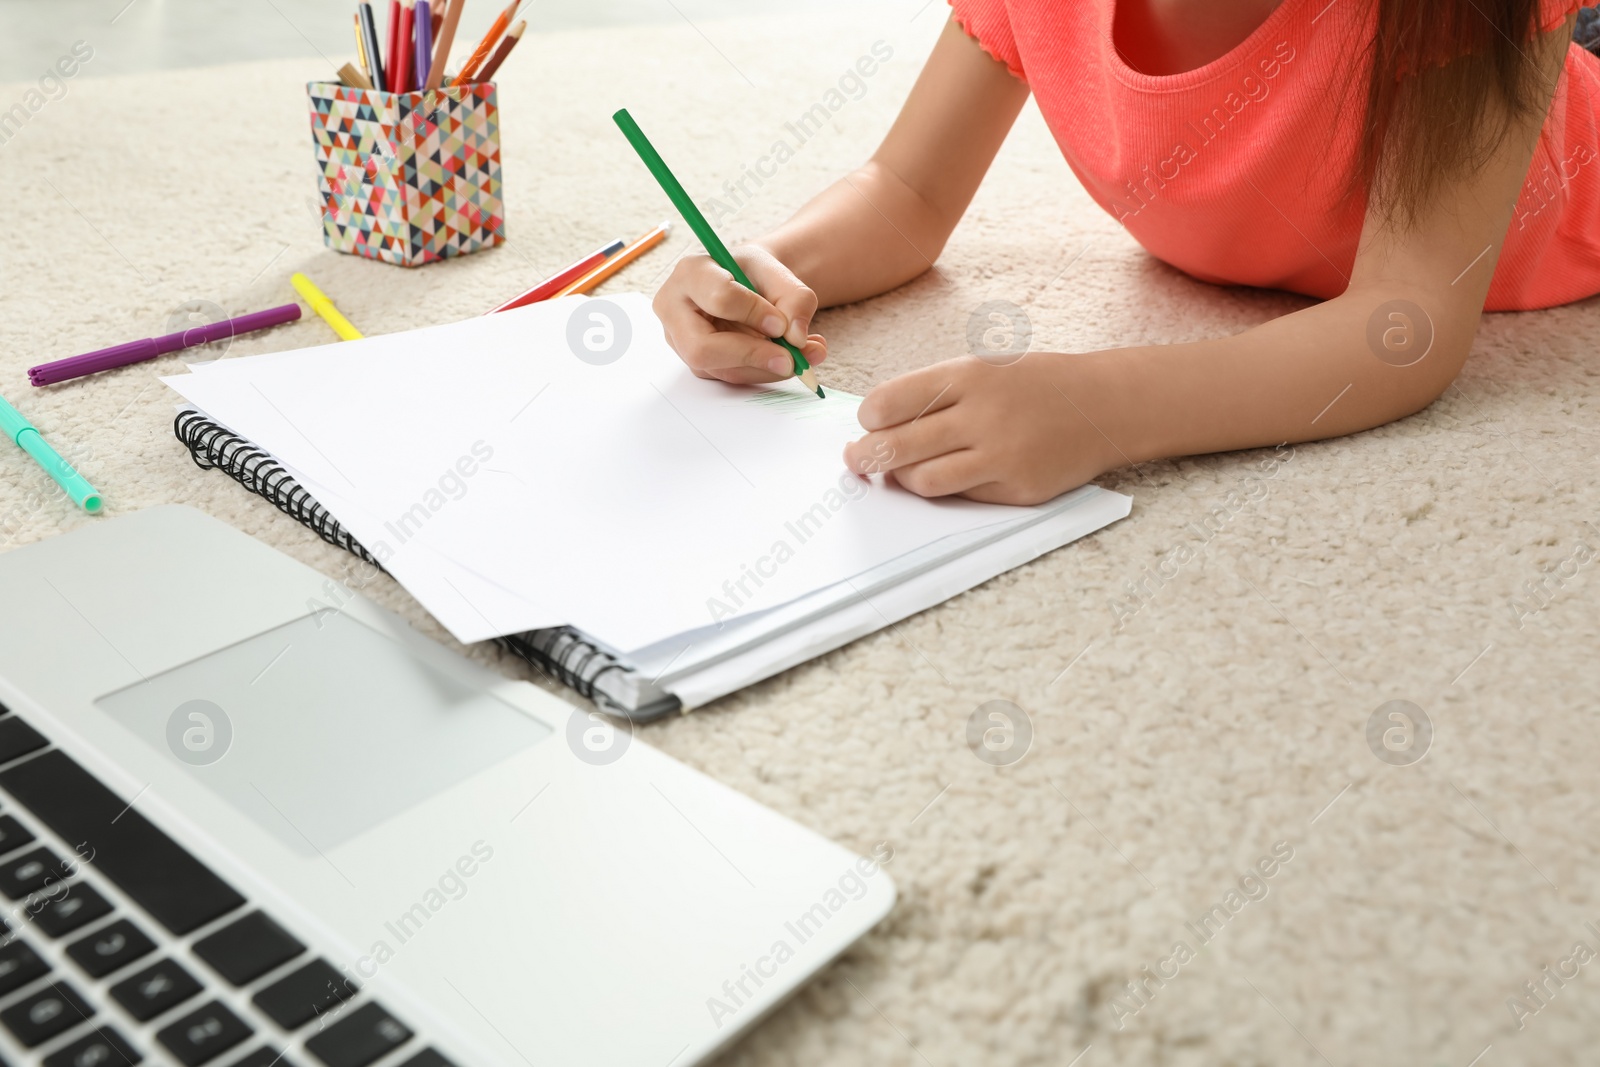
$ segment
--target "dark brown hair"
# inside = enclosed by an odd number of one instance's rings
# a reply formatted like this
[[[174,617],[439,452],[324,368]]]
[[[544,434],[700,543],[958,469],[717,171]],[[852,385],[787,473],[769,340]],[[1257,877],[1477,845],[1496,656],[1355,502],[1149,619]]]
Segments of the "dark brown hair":
[[[1513,125],[1543,105],[1547,94],[1534,56],[1539,0],[1372,0],[1376,7],[1376,32],[1363,65],[1367,78],[1365,120],[1355,168],[1351,176],[1353,191],[1366,190],[1371,207],[1388,223],[1403,228],[1414,225],[1422,209],[1444,182],[1475,173],[1495,153]]]

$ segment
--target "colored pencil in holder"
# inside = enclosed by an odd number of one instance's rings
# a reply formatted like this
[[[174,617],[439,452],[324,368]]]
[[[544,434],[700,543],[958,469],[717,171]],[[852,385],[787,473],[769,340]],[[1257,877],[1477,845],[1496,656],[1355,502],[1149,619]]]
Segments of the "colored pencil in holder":
[[[384,90],[387,86],[384,67],[384,58],[381,52],[374,14],[370,3],[363,0],[357,6],[357,15],[365,45],[373,86]]]
[[[389,6],[387,32],[387,46],[383,54],[383,63],[386,72],[385,87],[390,92],[400,92],[397,81],[398,75],[395,62],[399,49],[402,8],[401,0],[390,0]]]
[[[519,21],[507,31],[491,58],[477,75],[475,80],[486,82],[491,80],[503,62],[520,40],[526,28],[526,21]]]
[[[500,13],[452,82],[452,86],[462,85],[477,80],[477,70],[484,62],[507,27],[519,4],[519,0],[513,1]]]
[[[447,8],[434,44],[434,51],[429,76],[425,88],[430,90],[437,89],[441,83],[454,39],[465,0],[454,0]]]
[[[416,0],[414,62],[414,88],[422,88],[426,85],[430,71],[432,38],[432,14],[429,0]]]

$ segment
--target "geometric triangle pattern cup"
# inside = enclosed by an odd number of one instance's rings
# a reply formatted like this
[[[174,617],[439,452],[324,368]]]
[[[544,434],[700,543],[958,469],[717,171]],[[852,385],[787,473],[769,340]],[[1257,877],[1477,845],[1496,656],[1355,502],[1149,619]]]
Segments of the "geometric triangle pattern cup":
[[[325,244],[334,250],[409,267],[499,244],[505,239],[496,86],[491,82],[399,94],[346,87],[338,82],[310,82],[308,92]]]

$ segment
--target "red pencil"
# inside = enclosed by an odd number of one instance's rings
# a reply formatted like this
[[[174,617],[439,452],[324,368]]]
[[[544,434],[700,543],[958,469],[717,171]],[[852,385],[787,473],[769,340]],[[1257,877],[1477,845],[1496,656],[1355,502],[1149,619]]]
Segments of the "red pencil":
[[[414,79],[413,63],[414,41],[414,25],[415,13],[414,0],[402,0],[401,16],[399,26],[400,36],[395,65],[397,69],[395,85],[392,91],[402,93],[410,90]]]
[[[397,91],[396,87],[397,71],[395,61],[399,46],[401,13],[400,0],[390,0],[385,55],[381,58],[386,77],[384,87],[391,92]]]
[[[548,299],[561,289],[589,272],[623,248],[626,242],[618,239],[568,267],[516,297],[491,310],[490,314],[507,310]]]

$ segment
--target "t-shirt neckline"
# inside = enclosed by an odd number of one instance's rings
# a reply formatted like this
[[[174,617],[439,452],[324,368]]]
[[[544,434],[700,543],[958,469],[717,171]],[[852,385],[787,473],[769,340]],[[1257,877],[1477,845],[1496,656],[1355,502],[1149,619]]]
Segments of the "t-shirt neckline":
[[[1174,92],[1206,84],[1232,71],[1255,55],[1263,39],[1277,34],[1285,22],[1307,4],[1312,3],[1323,5],[1319,14],[1339,3],[1353,3],[1359,0],[1285,0],[1243,41],[1225,54],[1199,67],[1171,75],[1151,75],[1138,71],[1129,65],[1116,46],[1114,32],[1116,10],[1119,0],[1108,0],[1102,5],[1100,31],[1105,48],[1107,65],[1119,80],[1133,89],[1150,92]]]

